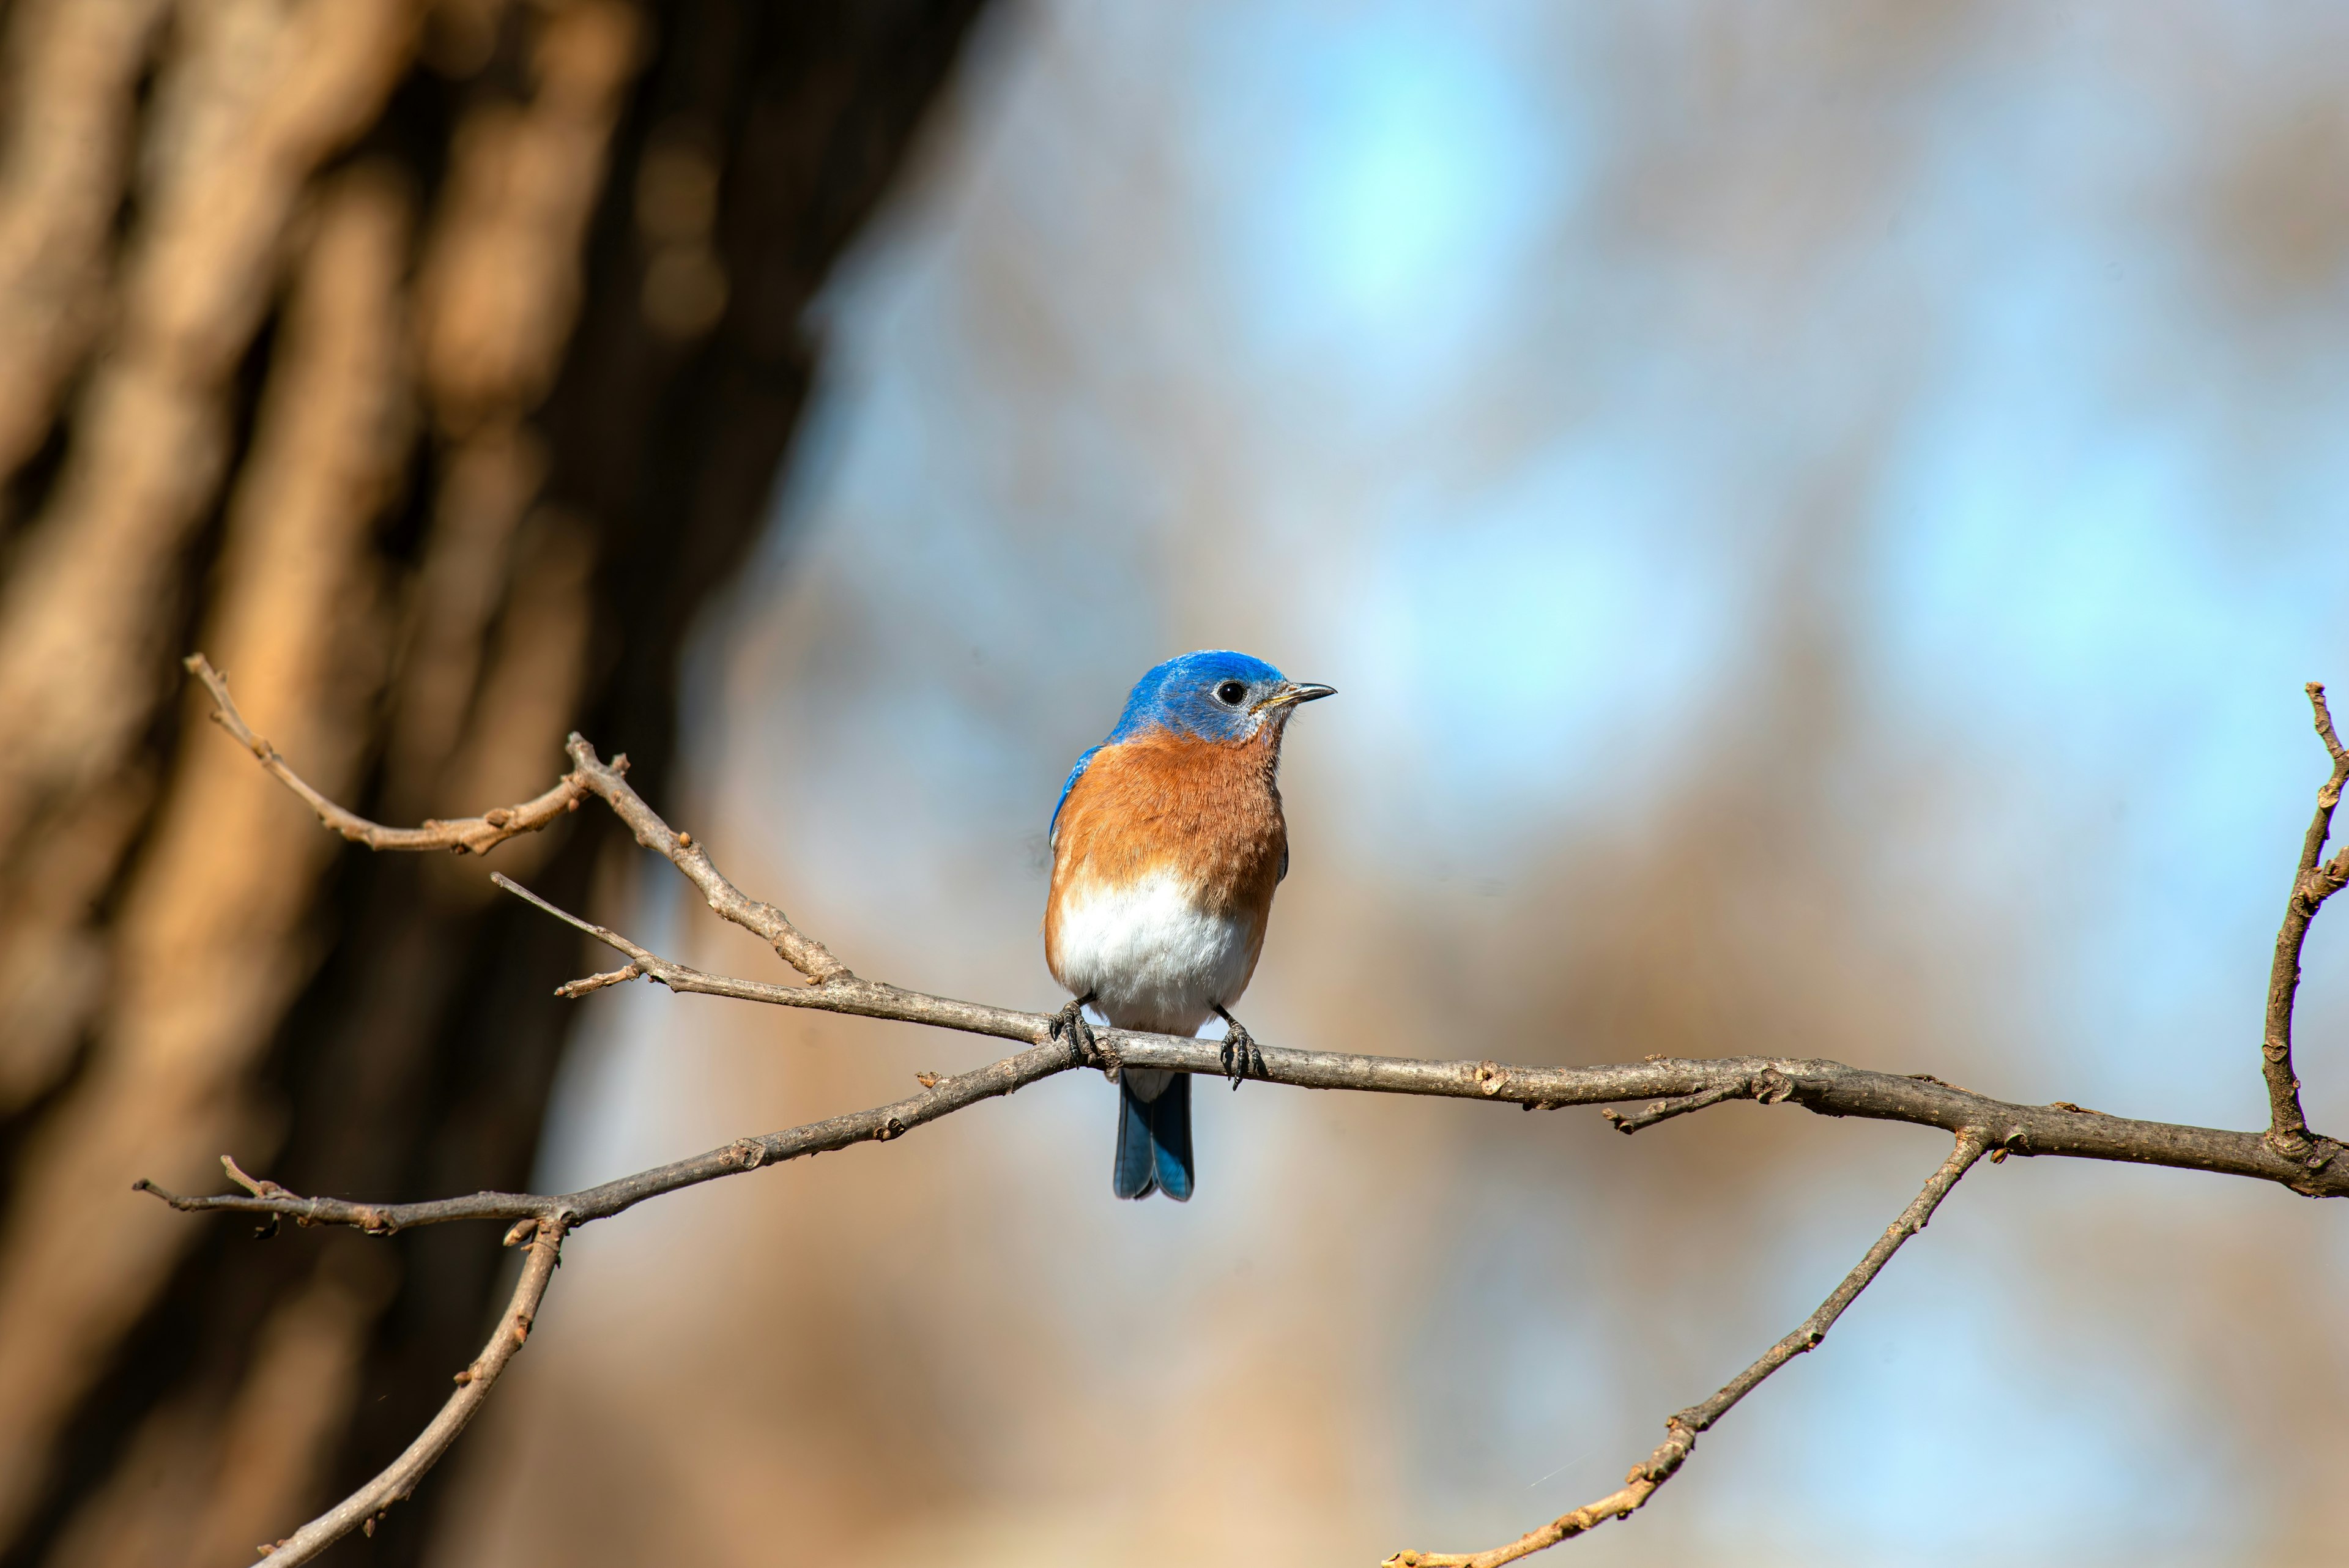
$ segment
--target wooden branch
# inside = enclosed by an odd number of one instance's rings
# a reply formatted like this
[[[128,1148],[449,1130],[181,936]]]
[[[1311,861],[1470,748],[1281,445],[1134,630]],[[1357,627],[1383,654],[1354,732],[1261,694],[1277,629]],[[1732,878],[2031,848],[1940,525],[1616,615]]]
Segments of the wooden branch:
[[[2038,1106],[2004,1102],[1929,1076],[1886,1074],[1821,1059],[1672,1059],[1588,1066],[1548,1066],[1402,1058],[1259,1045],[1256,1077],[1300,1088],[1427,1096],[1522,1105],[1529,1109],[1660,1100],[1638,1115],[1615,1118],[1631,1128],[1739,1097],[1796,1105],[1819,1115],[1904,1122],[1951,1131],[1983,1127],[2001,1160],[2008,1155],[2085,1158],[2196,1169],[2270,1180],[2311,1197],[2349,1197],[2349,1160],[2314,1169],[2277,1154],[2261,1134],[2139,1120],[2084,1111],[2066,1101]],[[917,1097],[739,1142],[579,1192],[547,1196],[489,1191],[413,1203],[374,1203],[286,1195],[180,1196],[145,1180],[133,1184],[185,1211],[226,1210],[287,1217],[301,1224],[346,1224],[378,1234],[448,1220],[561,1218],[573,1227],[620,1212],[650,1197],[788,1159],[891,1137],[938,1116],[1084,1064],[1050,1034],[1053,1017],[931,995],[860,978],[795,986],[707,973],[661,958],[608,929],[575,918],[500,875],[498,883],[631,958],[625,969],[565,984],[558,995],[617,982],[631,971],[674,991],[936,1026],[985,1036],[1034,1042],[1033,1049],[937,1084]],[[1096,1028],[1097,1064],[1221,1074],[1218,1041]]]
[[[2302,1109],[2292,1056],[2292,1029],[2301,956],[2309,925],[2322,904],[2349,881],[2349,847],[2326,863],[2321,861],[2333,815],[2349,778],[2349,753],[2336,735],[2322,684],[2311,681],[2304,687],[2312,706],[2315,729],[2330,754],[2333,770],[2318,792],[2315,810],[2305,837],[2275,946],[2266,1002],[2262,1064],[2271,1114],[2267,1141],[2278,1154],[2317,1170],[2331,1163],[2344,1147],[2335,1140],[2311,1133]]]
[[[325,825],[347,839],[378,851],[448,850],[479,855],[519,834],[539,830],[576,807],[590,793],[605,800],[643,845],[669,859],[699,888],[711,909],[766,940],[787,962],[818,983],[853,977],[849,969],[820,942],[800,931],[778,907],[748,898],[718,871],[707,851],[687,833],[673,830],[626,783],[625,754],[605,764],[591,744],[574,732],[565,742],[575,769],[532,801],[449,822],[431,819],[418,828],[391,828],[357,815],[318,792],[292,769],[270,743],[254,732],[235,706],[225,679],[200,651],[181,661],[206,686],[217,705],[212,717],[257,758],[264,769],[308,804]]]
[[[891,1104],[758,1137],[573,1193],[547,1196],[489,1191],[413,1203],[369,1203],[296,1194],[222,1161],[243,1192],[181,1197],[143,1180],[133,1184],[183,1211],[225,1210],[388,1234],[412,1226],[465,1220],[517,1220],[508,1241],[539,1238],[501,1334],[428,1430],[376,1481],[278,1547],[275,1561],[299,1562],[408,1493],[460,1429],[521,1340],[567,1231],[675,1189],[864,1142],[889,1141],[921,1125],[1080,1065],[1222,1074],[1221,1042],[1097,1029],[1090,1055],[1053,1036],[1053,1016],[939,997],[860,978],[776,908],[741,894],[688,834],[673,830],[626,783],[624,756],[606,765],[580,735],[568,739],[574,771],[534,802],[478,818],[393,830],[360,819],[310,788],[237,715],[223,680],[199,654],[186,661],[218,700],[217,720],[332,828],[375,849],[448,848],[476,853],[544,824],[593,793],[696,885],[713,911],[758,934],[812,984],[786,984],[708,973],[662,958],[615,931],[575,917],[500,875],[498,884],[625,955],[626,964],[556,988],[572,998],[645,977],[673,991],[904,1022],[1029,1043],[1016,1054],[952,1078],[920,1074],[921,1094]],[[2349,879],[2349,853],[2318,863],[2349,767],[2318,686],[2310,686],[2318,728],[2335,761],[2303,849],[2270,987],[2267,1063],[2274,1115],[2265,1134],[2136,1120],[2089,1111],[2068,1101],[2032,1106],[2000,1101],[1925,1074],[1898,1075],[1805,1058],[1665,1059],[1593,1066],[1531,1066],[1258,1047],[1253,1075],[1301,1088],[1418,1095],[1517,1104],[1528,1110],[1651,1100],[1639,1112],[1607,1115],[1625,1133],[1737,1099],[1795,1104],[1818,1115],[1909,1122],[1952,1133],[1956,1147],[1921,1192],[1816,1312],[1713,1397],[1671,1417],[1666,1439],[1618,1490],[1505,1546],[1469,1555],[1399,1552],[1389,1568],[1495,1568],[1636,1511],[1680,1468],[1702,1433],[1783,1364],[1812,1348],[1982,1154],[2083,1158],[2199,1169],[2271,1181],[2311,1197],[2349,1197],[2349,1161],[2332,1158],[2342,1146],[2308,1134],[2291,1073],[2289,1034],[2301,944],[2316,907]]]
[[[565,776],[541,795],[512,806],[491,810],[480,816],[446,821],[429,820],[419,828],[390,828],[357,815],[318,792],[291,768],[271,744],[254,732],[235,705],[224,678],[200,651],[184,659],[182,664],[206,686],[216,705],[211,717],[255,756],[262,767],[307,804],[327,827],[348,840],[376,850],[411,851],[443,849],[458,854],[483,855],[510,837],[542,829],[577,807],[589,790],[576,776]]]
[[[409,1203],[369,1203],[296,1195],[273,1183],[260,1184],[274,1190],[182,1197],[143,1179],[132,1185],[186,1212],[222,1210],[290,1218],[299,1225],[346,1225],[381,1236],[414,1227],[459,1220],[557,1220],[568,1231],[622,1212],[649,1199],[700,1183],[866,1142],[885,1142],[957,1110],[1011,1092],[1078,1065],[1065,1043],[1048,1042],[971,1072],[936,1080],[921,1093],[899,1101],[766,1135],[742,1137],[717,1149],[570,1193],[549,1196],[484,1191],[462,1197]]]
[[[1821,1344],[1829,1329],[1908,1239],[1922,1231],[1944,1197],[1990,1147],[1988,1135],[1978,1127],[1960,1128],[1952,1151],[1908,1207],[1814,1313],[1712,1397],[1667,1418],[1667,1439],[1627,1473],[1625,1485],[1609,1495],[1572,1511],[1503,1546],[1474,1553],[1428,1553],[1407,1550],[1387,1559],[1381,1568],[1496,1568],[1588,1532],[1607,1521],[1629,1518],[1682,1468],[1701,1435],[1781,1366]]]
[[[818,984],[854,979],[847,967],[820,942],[800,931],[778,907],[749,898],[717,870],[705,847],[696,843],[688,833],[675,831],[625,782],[625,764],[607,767],[598,760],[594,747],[574,732],[566,745],[575,765],[572,776],[607,803],[644,846],[666,857],[701,890],[710,910],[765,939],[786,962]]]
[[[1999,1159],[2011,1154],[2094,1158],[2215,1171],[2273,1180],[2309,1196],[2349,1197],[2349,1162],[2314,1168],[2279,1155],[2257,1134],[2105,1116],[2063,1101],[2042,1106],[2012,1104],[1925,1075],[1889,1075],[1820,1059],[1653,1060],[1579,1068],[1425,1060],[1263,1047],[1257,1077],[1294,1086],[1493,1100],[1546,1108],[1659,1098],[1660,1104],[1610,1120],[1628,1130],[1737,1098],[1795,1103],[1821,1115],[1908,1122],[1953,1132],[1971,1126],[1990,1128]],[[1052,1017],[944,998],[859,978],[800,987],[708,973],[662,958],[617,933],[568,914],[501,875],[497,883],[626,955],[639,973],[674,991],[925,1024],[1002,1038],[1047,1041]],[[1096,1028],[1103,1066],[1162,1067],[1201,1074],[1221,1073],[1219,1042]]]
[[[259,1549],[273,1568],[307,1563],[356,1528],[372,1536],[377,1521],[395,1503],[407,1500],[473,1417],[509,1362],[523,1345],[558,1263],[566,1226],[558,1219],[543,1219],[509,1235],[509,1245],[528,1239],[529,1248],[512,1297],[480,1355],[456,1376],[457,1387],[433,1419],[400,1456],[366,1485],[287,1538]]]
[[[2008,1103],[1924,1075],[1890,1075],[1816,1058],[1672,1059],[1588,1066],[1546,1066],[1298,1050],[1260,1044],[1254,1077],[1301,1088],[1425,1096],[1522,1105],[1530,1110],[1660,1099],[1675,1115],[1738,1098],[1793,1104],[1819,1115],[1912,1123],[1951,1132],[1984,1128],[1997,1157],[2076,1158],[2196,1169],[2269,1180],[2312,1197],[2349,1197],[2349,1160],[2313,1169],[2275,1153],[2261,1134],[2139,1120],[2084,1111],[2065,1101],[2042,1106]],[[674,991],[909,1023],[1034,1044],[1031,1049],[934,1085],[906,1100],[756,1137],[577,1192],[547,1196],[489,1191],[413,1203],[369,1203],[326,1198],[241,1194],[180,1196],[144,1180],[134,1185],[186,1211],[227,1210],[291,1218],[300,1224],[345,1224],[378,1234],[451,1220],[560,1217],[574,1227],[620,1212],[651,1197],[792,1158],[895,1137],[908,1128],[1079,1065],[1133,1066],[1221,1075],[1220,1042],[1095,1028],[1096,1063],[1086,1064],[1050,1034],[1053,1017],[921,993],[860,978],[795,986],[709,974],[661,958],[607,929],[575,918],[500,876],[499,883],[630,957],[630,969]],[[1653,1106],[1624,1120],[1642,1127],[1661,1118]]]
[[[1630,1135],[1669,1119],[1735,1099],[1755,1099],[1765,1105],[1776,1104],[1790,1094],[1792,1085],[1774,1071],[1715,1086],[1696,1094],[1654,1102],[1636,1113],[1625,1114],[1605,1109],[1600,1115],[1623,1134]]]

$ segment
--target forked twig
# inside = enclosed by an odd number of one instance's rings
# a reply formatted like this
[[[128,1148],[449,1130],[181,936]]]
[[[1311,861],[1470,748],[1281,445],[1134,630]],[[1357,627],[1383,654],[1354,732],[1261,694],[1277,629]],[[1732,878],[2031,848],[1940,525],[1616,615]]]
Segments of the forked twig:
[[[567,738],[566,749],[575,766],[570,777],[607,803],[642,846],[666,857],[700,890],[710,910],[765,939],[786,962],[818,984],[854,979],[846,966],[821,942],[801,932],[777,906],[749,898],[719,872],[708,852],[689,833],[674,830],[625,782],[625,757],[607,766],[599,760],[593,746],[574,732]]]
[[[212,718],[255,756],[261,766],[310,806],[325,826],[348,840],[376,850],[415,851],[444,849],[460,854],[483,855],[510,837],[543,828],[577,807],[589,790],[577,777],[566,775],[539,796],[512,806],[491,810],[481,815],[447,821],[429,820],[419,828],[390,828],[357,815],[319,793],[287,764],[273,745],[254,732],[234,703],[224,678],[200,651],[181,662],[206,688],[216,704]]]
[[[2319,790],[2313,817],[2306,833],[2274,949],[2265,1009],[2261,1064],[2271,1112],[2267,1141],[2282,1155],[2321,1169],[2344,1147],[2335,1140],[2310,1133],[2292,1056],[2292,1029],[2302,953],[2309,926],[2322,904],[2349,881],[2349,847],[2327,862],[2321,860],[2333,813],[2349,781],[2349,752],[2337,738],[2322,684],[2310,681],[2304,688],[2312,707],[2314,726],[2331,758],[2332,771]]]

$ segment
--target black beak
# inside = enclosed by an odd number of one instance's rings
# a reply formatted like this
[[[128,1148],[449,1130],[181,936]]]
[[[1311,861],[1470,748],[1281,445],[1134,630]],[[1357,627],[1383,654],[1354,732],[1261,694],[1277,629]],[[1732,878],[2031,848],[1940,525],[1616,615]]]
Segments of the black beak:
[[[1292,705],[1323,699],[1336,694],[1336,689],[1329,685],[1308,683],[1299,683],[1294,687],[1287,699]]]

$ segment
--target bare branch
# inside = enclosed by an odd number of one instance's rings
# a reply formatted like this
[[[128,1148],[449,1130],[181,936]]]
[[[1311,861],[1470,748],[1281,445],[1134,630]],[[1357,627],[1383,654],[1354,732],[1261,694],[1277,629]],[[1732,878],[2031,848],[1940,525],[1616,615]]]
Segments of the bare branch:
[[[1050,1038],[1037,1027],[1040,1015],[937,997],[857,978],[843,968],[817,985],[802,986],[711,974],[661,958],[618,933],[563,910],[512,879],[493,872],[492,880],[501,887],[629,958],[631,969],[676,992],[693,993],[928,1024],[1000,1038],[1035,1040]],[[557,988],[558,995],[580,995],[590,981],[605,981],[605,976],[592,976]]]
[[[394,1504],[408,1499],[427,1472],[440,1459],[475,1415],[509,1362],[523,1345],[557,1265],[566,1226],[560,1219],[541,1219],[526,1233],[530,1245],[512,1297],[480,1355],[455,1376],[458,1386],[434,1418],[400,1456],[365,1486],[286,1539],[261,1549],[271,1565],[290,1565],[309,1562],[357,1527],[372,1536],[375,1523]],[[509,1245],[522,1239],[511,1235]]]
[[[650,1198],[704,1182],[863,1143],[890,1141],[930,1121],[1068,1070],[1077,1064],[1065,1043],[1048,1042],[968,1073],[935,1080],[919,1094],[896,1102],[761,1136],[744,1137],[711,1151],[574,1192],[552,1196],[484,1191],[462,1197],[412,1203],[369,1204],[324,1197],[302,1197],[268,1182],[266,1193],[181,1196],[145,1179],[132,1184],[185,1212],[221,1210],[290,1218],[299,1225],[346,1224],[379,1236],[422,1225],[460,1220],[560,1220],[567,1231],[617,1214]]]
[[[1979,1127],[1960,1128],[1952,1151],[1896,1221],[1884,1231],[1857,1264],[1809,1317],[1708,1399],[1669,1417],[1667,1439],[1628,1472],[1623,1488],[1566,1514],[1504,1546],[1475,1553],[1426,1553],[1407,1550],[1386,1560],[1385,1568],[1496,1568],[1585,1532],[1609,1520],[1629,1518],[1676,1473],[1694,1448],[1697,1439],[1751,1391],[1792,1359],[1816,1347],[1837,1319],[1907,1240],[1924,1228],[1941,1200],[1989,1147],[1988,1137]]]
[[[1960,1128],[1951,1152],[1897,1220],[1881,1236],[1856,1267],[1804,1324],[1772,1347],[1750,1367],[1708,1399],[1673,1417],[1699,1433],[1708,1429],[1748,1393],[1788,1360],[1816,1346],[1852,1301],[1868,1286],[1906,1240],[1922,1231],[1944,1197],[1990,1147],[1990,1136],[1979,1127]]]
[[[541,795],[512,806],[492,810],[480,816],[446,821],[429,820],[419,828],[389,828],[355,815],[318,792],[292,769],[272,745],[251,729],[233,701],[225,679],[200,651],[186,658],[182,664],[205,685],[217,705],[212,718],[254,754],[263,767],[308,805],[326,826],[348,840],[377,850],[416,851],[444,849],[459,854],[482,855],[512,836],[542,829],[576,807],[588,792],[577,777],[566,775]]]
[[[696,843],[689,833],[674,831],[626,782],[622,767],[603,764],[591,743],[574,732],[566,746],[575,766],[572,776],[605,801],[644,846],[666,857],[701,890],[710,909],[768,940],[785,961],[819,984],[854,979],[847,967],[820,942],[800,931],[778,907],[749,898],[717,870],[705,847]]]
[[[2332,759],[2332,773],[2318,791],[2316,807],[2305,836],[2275,947],[2267,996],[2261,1063],[2271,1112],[2267,1140],[2278,1154],[2318,1170],[2329,1163],[2343,1147],[2336,1140],[2311,1134],[2302,1105],[2292,1057],[2292,1025],[2302,950],[2308,928],[2322,903],[2349,881],[2349,848],[2328,862],[2320,862],[2333,815],[2349,779],[2349,752],[2337,738],[2322,684],[2309,681],[2305,689],[2313,710],[2314,725]]]
[[[2307,1196],[2349,1197],[2349,1163],[2315,1168],[2281,1156],[2257,1134],[2088,1114],[2067,1102],[2031,1106],[2005,1102],[1922,1075],[1899,1076],[1814,1058],[1654,1059],[1633,1064],[1565,1068],[1262,1048],[1260,1077],[1295,1086],[1494,1100],[1547,1108],[1657,1098],[1661,1104],[1615,1120],[1630,1130],[1733,1098],[1751,1097],[1771,1105],[1790,1101],[1820,1115],[1908,1122],[1955,1132],[1966,1127],[1989,1127],[2000,1158],[2009,1154],[2085,1158],[2216,1171],[2276,1181]],[[800,987],[708,973],[657,956],[616,932],[569,915],[501,876],[499,883],[627,956],[647,978],[678,992],[926,1024],[1002,1038],[1048,1040],[1050,1017],[944,998],[855,977]],[[1107,1064],[1220,1074],[1219,1042],[1099,1029],[1093,1031]]]
[[[1815,1059],[1666,1060],[1597,1066],[1548,1067],[1388,1057],[1259,1046],[1262,1080],[1303,1088],[1428,1096],[1544,1106],[1737,1096],[1754,1083],[1785,1085],[1780,1099],[1822,1115],[1907,1122],[1951,1131],[1984,1127],[1998,1154],[2100,1159],[2203,1170],[2273,1181],[2311,1196],[2349,1197],[2349,1162],[2317,1172],[2276,1155],[2258,1134],[2084,1114],[2064,1106],[2016,1106],[1940,1084]],[[1081,1064],[1066,1044],[1049,1039],[1051,1017],[925,995],[866,981],[798,987],[708,976],[648,955],[649,977],[675,989],[942,1026],[986,1035],[1038,1041],[1030,1050],[937,1083],[907,1100],[751,1138],[581,1191],[550,1196],[491,1191],[411,1203],[366,1203],[323,1197],[174,1194],[147,1180],[133,1184],[184,1211],[222,1210],[290,1218],[301,1224],[346,1224],[380,1235],[433,1222],[561,1217],[575,1228],[670,1191],[801,1157],[895,1137],[909,1128]],[[1101,1029],[1094,1035],[1102,1064],[1220,1074],[1219,1042]]]

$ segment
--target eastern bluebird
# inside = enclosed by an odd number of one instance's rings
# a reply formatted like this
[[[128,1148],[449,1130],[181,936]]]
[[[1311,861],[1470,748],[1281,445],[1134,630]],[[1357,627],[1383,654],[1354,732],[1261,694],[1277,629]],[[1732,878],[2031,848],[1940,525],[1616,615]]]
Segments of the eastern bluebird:
[[[1044,927],[1047,966],[1074,998],[1053,1026],[1090,1045],[1083,1010],[1089,1003],[1112,1027],[1193,1036],[1214,1015],[1226,1021],[1226,1071],[1243,1072],[1254,1042],[1226,1010],[1245,992],[1258,958],[1276,887],[1288,869],[1285,825],[1276,776],[1284,729],[1298,704],[1334,694],[1332,687],[1292,682],[1267,662],[1230,650],[1206,650],[1176,657],[1147,671],[1134,686],[1113,731],[1076,760],[1055,808],[1050,836],[1054,860]],[[1112,1184],[1116,1196],[1138,1199],[1155,1190],[1185,1201],[1194,1190],[1188,1075],[1160,1069],[1120,1073],[1120,1124]]]

